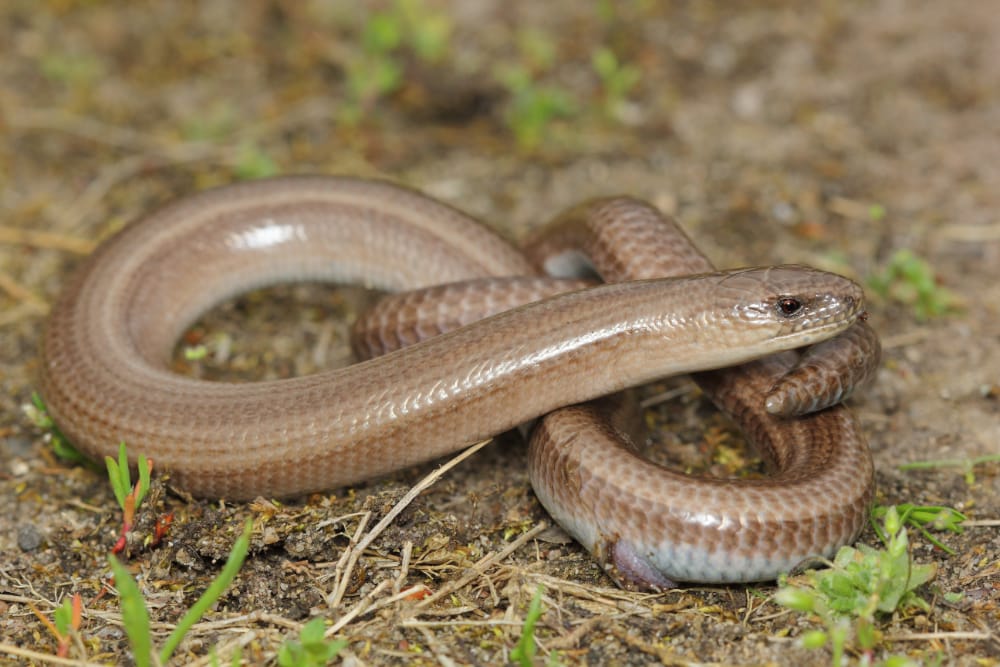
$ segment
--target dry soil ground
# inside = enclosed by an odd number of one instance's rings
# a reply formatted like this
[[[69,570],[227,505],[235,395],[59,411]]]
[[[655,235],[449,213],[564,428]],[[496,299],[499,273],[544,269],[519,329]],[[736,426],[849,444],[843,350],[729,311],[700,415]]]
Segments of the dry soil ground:
[[[874,451],[880,503],[950,504],[970,517],[964,534],[943,538],[958,552],[951,557],[914,535],[912,558],[938,564],[938,577],[921,591],[930,608],[881,617],[875,659],[898,653],[929,664],[997,665],[1000,585],[1000,472],[996,463],[967,464],[1000,451],[1000,15],[992,2],[727,3],[335,2],[224,1],[153,3],[9,0],[0,14],[0,661],[43,663],[56,643],[29,606],[46,615],[69,594],[81,593],[86,611],[71,659],[120,664],[130,660],[114,594],[103,592],[106,554],[121,522],[106,479],[86,468],[59,463],[22,411],[35,385],[39,334],[48,306],[92,244],[157,204],[209,186],[268,173],[318,172],[384,176],[418,187],[481,216],[515,238],[581,197],[629,192],[676,214],[718,265],[805,262],[868,280],[884,274],[903,249],[925,260],[936,281],[930,295],[952,294],[947,313],[922,318],[903,277],[885,294],[872,293],[871,319],[887,348],[876,386],[852,402]],[[349,664],[498,664],[509,659],[534,590],[546,586],[536,639],[563,664],[829,664],[829,652],[800,649],[795,640],[818,620],[784,611],[770,601],[773,585],[686,588],[654,596],[621,592],[545,517],[525,478],[523,445],[504,439],[459,465],[411,504],[364,552],[333,609],[325,601],[342,573],[338,562],[369,510],[368,529],[431,467],[286,504],[193,502],[167,490],[143,507],[143,522],[173,511],[173,525],[160,547],[135,549],[129,562],[142,584],[158,643],[215,574],[242,520],[256,520],[251,555],[232,588],[189,636],[174,660],[203,663],[211,645],[227,660],[239,646],[248,664],[273,662],[276,648],[313,614],[329,618]],[[357,298],[299,286],[255,295],[212,312],[199,328],[221,363],[183,363],[189,372],[240,378],[287,376],[343,361],[345,326],[330,313],[355,311]],[[692,388],[679,380],[677,398],[656,410],[656,440],[684,458],[698,455],[728,433]],[[621,69],[599,76],[591,62],[603,45],[639,72],[632,87]],[[927,460],[959,462],[909,472],[898,465]],[[417,34],[442,48],[440,56],[420,55]],[[434,593],[428,599],[396,594],[418,584]],[[401,45],[392,43],[392,22],[403,25]]]

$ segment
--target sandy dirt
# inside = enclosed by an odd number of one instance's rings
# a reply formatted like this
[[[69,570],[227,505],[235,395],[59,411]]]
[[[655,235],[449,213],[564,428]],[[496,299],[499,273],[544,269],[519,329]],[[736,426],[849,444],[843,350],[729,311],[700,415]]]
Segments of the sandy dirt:
[[[1000,464],[974,461],[1000,452],[1000,12],[991,2],[825,2],[806,12],[796,2],[724,3],[427,2],[413,5],[419,17],[443,17],[452,28],[440,60],[418,55],[411,42],[377,57],[399,68],[402,79],[382,92],[356,94],[364,22],[391,3],[261,2],[150,3],[10,0],[0,11],[0,662],[41,664],[56,654],[56,641],[30,608],[47,615],[68,595],[81,594],[86,614],[68,655],[81,663],[131,664],[115,594],[105,590],[105,556],[117,538],[121,516],[104,474],[58,461],[23,411],[36,384],[39,334],[48,306],[93,244],[161,203],[207,187],[267,173],[341,173],[392,178],[471,211],[515,239],[581,198],[617,193],[641,196],[677,217],[718,266],[798,262],[838,271],[870,285],[906,249],[926,262],[947,312],[924,317],[899,278],[887,292],[871,291],[870,321],[883,337],[885,354],[875,387],[850,401],[874,450],[879,503],[947,504],[968,514],[965,532],[941,538],[957,552],[952,557],[913,534],[912,558],[938,566],[937,577],[920,591],[930,608],[880,617],[873,654],[849,651],[850,662],[902,654],[924,664],[995,665],[1000,661]],[[160,483],[140,512],[139,537],[159,516],[172,512],[172,526],[160,546],[133,545],[129,566],[138,575],[159,643],[220,568],[241,522],[254,518],[251,554],[233,586],[189,635],[173,662],[205,664],[211,646],[226,661],[239,649],[246,664],[275,664],[276,649],[312,616],[325,617],[335,636],[347,639],[344,664],[499,664],[509,661],[537,585],[546,587],[536,634],[542,657],[554,651],[561,664],[830,664],[830,652],[802,650],[795,640],[818,619],[787,612],[770,600],[775,585],[682,588],[655,596],[623,592],[546,515],[527,484],[524,444],[505,436],[455,467],[410,504],[347,570],[340,559],[434,465],[287,503],[194,502]],[[180,371],[227,379],[283,378],[346,362],[346,324],[365,299],[354,293],[302,286],[263,291],[217,308],[191,334],[212,343],[214,362],[177,361]],[[654,440],[684,460],[701,457],[713,469],[711,443],[739,441],[683,378],[651,390],[675,389],[674,399],[654,409]],[[516,98],[496,72],[504,68],[525,71],[535,96],[557,88],[576,108],[545,126],[535,142],[515,137],[530,121],[509,115]],[[618,100],[590,64],[601,44],[638,69],[638,81]],[[945,461],[923,470],[901,470],[900,463]],[[869,529],[861,542],[879,546]]]

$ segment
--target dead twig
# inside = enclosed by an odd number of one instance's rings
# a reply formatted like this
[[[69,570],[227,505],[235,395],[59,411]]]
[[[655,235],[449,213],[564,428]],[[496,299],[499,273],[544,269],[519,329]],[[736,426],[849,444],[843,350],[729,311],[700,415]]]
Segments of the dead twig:
[[[422,600],[416,605],[418,609],[426,608],[441,598],[463,587],[496,563],[501,561],[511,554],[548,527],[548,522],[542,521],[501,550],[488,554],[474,564],[467,573],[458,579],[449,582],[434,594]]]
[[[407,493],[371,530],[367,535],[345,553],[348,557],[345,567],[336,580],[334,591],[327,599],[328,606],[332,609],[336,609],[345,595],[353,570],[364,551],[420,493],[433,484],[448,471],[492,441],[485,440],[471,446],[432,472],[410,489]]]

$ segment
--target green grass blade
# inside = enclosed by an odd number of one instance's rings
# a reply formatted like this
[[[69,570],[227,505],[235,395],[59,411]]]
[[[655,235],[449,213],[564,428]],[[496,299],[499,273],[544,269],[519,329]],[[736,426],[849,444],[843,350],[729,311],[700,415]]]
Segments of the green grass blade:
[[[118,589],[123,622],[133,653],[133,658],[137,667],[150,667],[152,658],[152,642],[149,617],[140,590],[128,570],[113,556],[109,556],[109,564],[114,575],[116,588]]]
[[[209,609],[229,586],[241,568],[249,549],[250,536],[252,531],[252,520],[248,519],[241,535],[235,542],[225,565],[219,574],[202,595],[181,619],[160,650],[160,662],[166,664],[186,634],[191,628]]]
[[[137,510],[149,489],[150,485],[150,466],[145,454],[139,454],[138,459],[138,467],[139,479],[138,490],[135,499],[135,507]]]
[[[530,603],[526,614],[521,636],[517,644],[511,652],[510,658],[518,662],[524,667],[532,667],[534,658],[537,652],[537,647],[534,635],[535,626],[542,614],[541,605],[541,598],[544,590],[543,586],[539,585]]]
[[[121,468],[114,458],[106,455],[105,460],[107,468],[108,476],[118,503],[120,507],[124,508],[125,504],[125,498],[129,492],[128,485],[128,469],[126,464],[124,475],[124,482]]]

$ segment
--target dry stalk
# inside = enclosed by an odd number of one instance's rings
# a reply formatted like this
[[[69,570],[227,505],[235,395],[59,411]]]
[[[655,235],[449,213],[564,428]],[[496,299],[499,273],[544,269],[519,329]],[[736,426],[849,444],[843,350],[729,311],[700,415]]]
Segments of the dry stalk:
[[[340,604],[350,582],[350,578],[357,563],[361,556],[368,547],[417,496],[427,488],[435,483],[441,476],[489,443],[492,440],[484,440],[468,448],[426,476],[409,490],[405,496],[359,541],[345,552],[346,562],[342,571],[339,565],[334,591],[327,599],[328,606],[332,609],[336,609]]]

